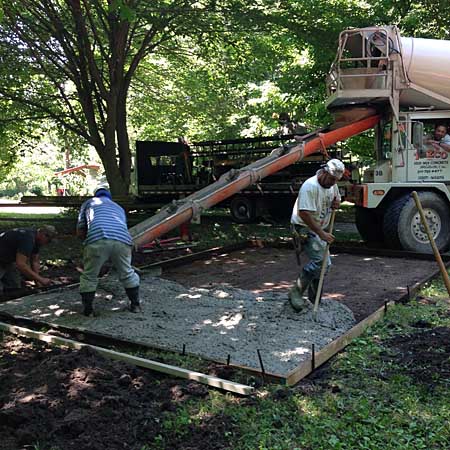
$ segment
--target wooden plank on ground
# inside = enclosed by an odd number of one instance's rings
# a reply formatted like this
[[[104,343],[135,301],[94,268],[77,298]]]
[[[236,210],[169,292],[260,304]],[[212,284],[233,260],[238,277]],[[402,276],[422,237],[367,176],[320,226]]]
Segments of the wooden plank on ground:
[[[0,330],[22,336],[28,337],[54,345],[78,349],[85,347],[91,348],[107,358],[117,360],[163,373],[173,376],[196,381],[203,384],[246,396],[254,393],[254,388],[250,386],[238,383],[205,374],[158,362],[95,346],[55,336],[21,327],[15,326],[0,322]]]
[[[334,242],[330,249],[330,252],[337,254],[343,253],[352,255],[371,256],[397,258],[404,258],[424,260],[435,261],[434,255],[432,254],[419,253],[401,250],[373,248],[362,246],[348,246],[338,242]],[[272,240],[269,239],[265,240],[261,240],[257,241],[260,247],[264,247],[293,250],[293,245],[291,239],[274,239]],[[450,261],[450,254],[443,254],[441,256],[444,261]]]
[[[295,384],[308,375],[316,368],[328,361],[333,356],[348,345],[353,339],[359,336],[370,326],[382,318],[385,314],[385,309],[396,302],[388,302],[385,307],[384,305],[361,322],[360,322],[343,335],[330,343],[315,354],[311,360],[305,361],[287,375],[286,380],[286,384],[290,386]]]
[[[383,249],[363,247],[352,247],[335,244],[330,249],[331,253],[342,253],[354,255],[369,256],[385,257],[394,258],[404,258],[424,260],[435,261],[434,254],[412,252],[408,251],[401,250],[387,249]],[[442,255],[442,259],[445,261],[450,261],[450,255]]]

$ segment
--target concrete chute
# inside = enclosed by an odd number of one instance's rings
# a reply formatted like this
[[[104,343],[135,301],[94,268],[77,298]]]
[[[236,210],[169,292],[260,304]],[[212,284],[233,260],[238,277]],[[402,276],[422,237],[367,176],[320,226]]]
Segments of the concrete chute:
[[[372,115],[365,118],[327,131],[311,133],[302,137],[302,141],[293,145],[281,147],[275,150],[268,156],[238,170],[232,170],[226,173],[218,180],[205,188],[200,190],[180,201],[176,201],[161,209],[161,211],[130,229],[135,247],[139,247],[153,240],[197,216],[203,211],[219,203],[225,199],[237,193],[248,186],[308,156],[323,150],[332,144],[363,132],[374,127],[381,118],[377,115]]]

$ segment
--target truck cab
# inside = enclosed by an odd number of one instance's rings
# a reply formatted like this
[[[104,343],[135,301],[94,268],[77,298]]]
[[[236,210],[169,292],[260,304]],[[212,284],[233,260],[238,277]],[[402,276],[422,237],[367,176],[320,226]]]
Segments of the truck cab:
[[[363,239],[369,242],[384,243],[391,247],[417,252],[431,252],[430,244],[411,194],[412,190],[418,192],[430,228],[439,249],[444,250],[450,246],[450,190],[450,147],[443,142],[450,139],[448,128],[450,124],[450,78],[445,65],[436,66],[435,56],[439,54],[439,62],[450,55],[450,42],[401,37],[396,27],[374,27],[343,31],[340,36],[338,53],[329,74],[327,106],[341,121],[354,116],[355,111],[380,114],[382,118],[374,130],[374,151],[376,163],[362,172],[360,182],[347,187],[346,199],[356,204],[356,224]],[[439,136],[434,136],[437,127]]]

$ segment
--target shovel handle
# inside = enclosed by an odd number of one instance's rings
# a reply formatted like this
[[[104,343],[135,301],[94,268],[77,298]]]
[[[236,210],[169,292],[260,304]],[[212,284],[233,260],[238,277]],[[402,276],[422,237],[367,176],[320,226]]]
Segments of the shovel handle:
[[[322,264],[316,296],[314,304],[313,312],[313,316],[316,317],[319,305],[324,278],[325,272],[326,270],[330,244],[328,242],[324,252]],[[336,210],[333,210],[331,216],[329,228],[329,232],[332,233],[334,225]]]
[[[426,219],[424,213],[419,197],[416,191],[412,191],[412,195],[419,213],[423,227],[424,227],[428,237],[436,260],[439,266],[446,288],[450,297],[450,281],[448,273],[434,239]]]

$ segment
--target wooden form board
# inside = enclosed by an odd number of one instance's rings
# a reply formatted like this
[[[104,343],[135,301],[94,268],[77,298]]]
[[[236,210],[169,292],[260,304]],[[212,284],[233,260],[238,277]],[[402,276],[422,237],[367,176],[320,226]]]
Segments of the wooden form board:
[[[338,242],[334,242],[329,250],[333,254],[338,254],[342,253],[354,255],[387,257],[394,258],[404,258],[435,261],[435,257],[432,253],[428,254],[412,252],[401,250],[372,248],[366,247],[349,246],[343,245]],[[251,240],[249,245],[252,246],[285,249],[293,249],[293,245],[290,239],[282,238],[271,240]],[[450,262],[450,254],[442,254],[441,256],[444,262]]]
[[[352,328],[346,333],[333,341],[323,348],[318,352],[314,354],[312,360],[305,361],[287,375],[286,380],[286,384],[290,386],[295,384],[308,375],[316,368],[328,361],[333,356],[348,345],[355,338],[359,336],[370,326],[379,320],[384,316],[386,311],[389,306],[395,304],[395,302],[389,302],[383,306]]]
[[[51,344],[76,349],[80,349],[84,347],[91,348],[107,358],[126,362],[131,364],[185,379],[193,380],[197,382],[238,394],[248,396],[254,392],[254,388],[249,386],[201,373],[154,361],[111,350],[100,347],[79,342],[60,337],[55,336],[25,328],[7,324],[0,321],[0,330],[22,336],[28,337]]]

